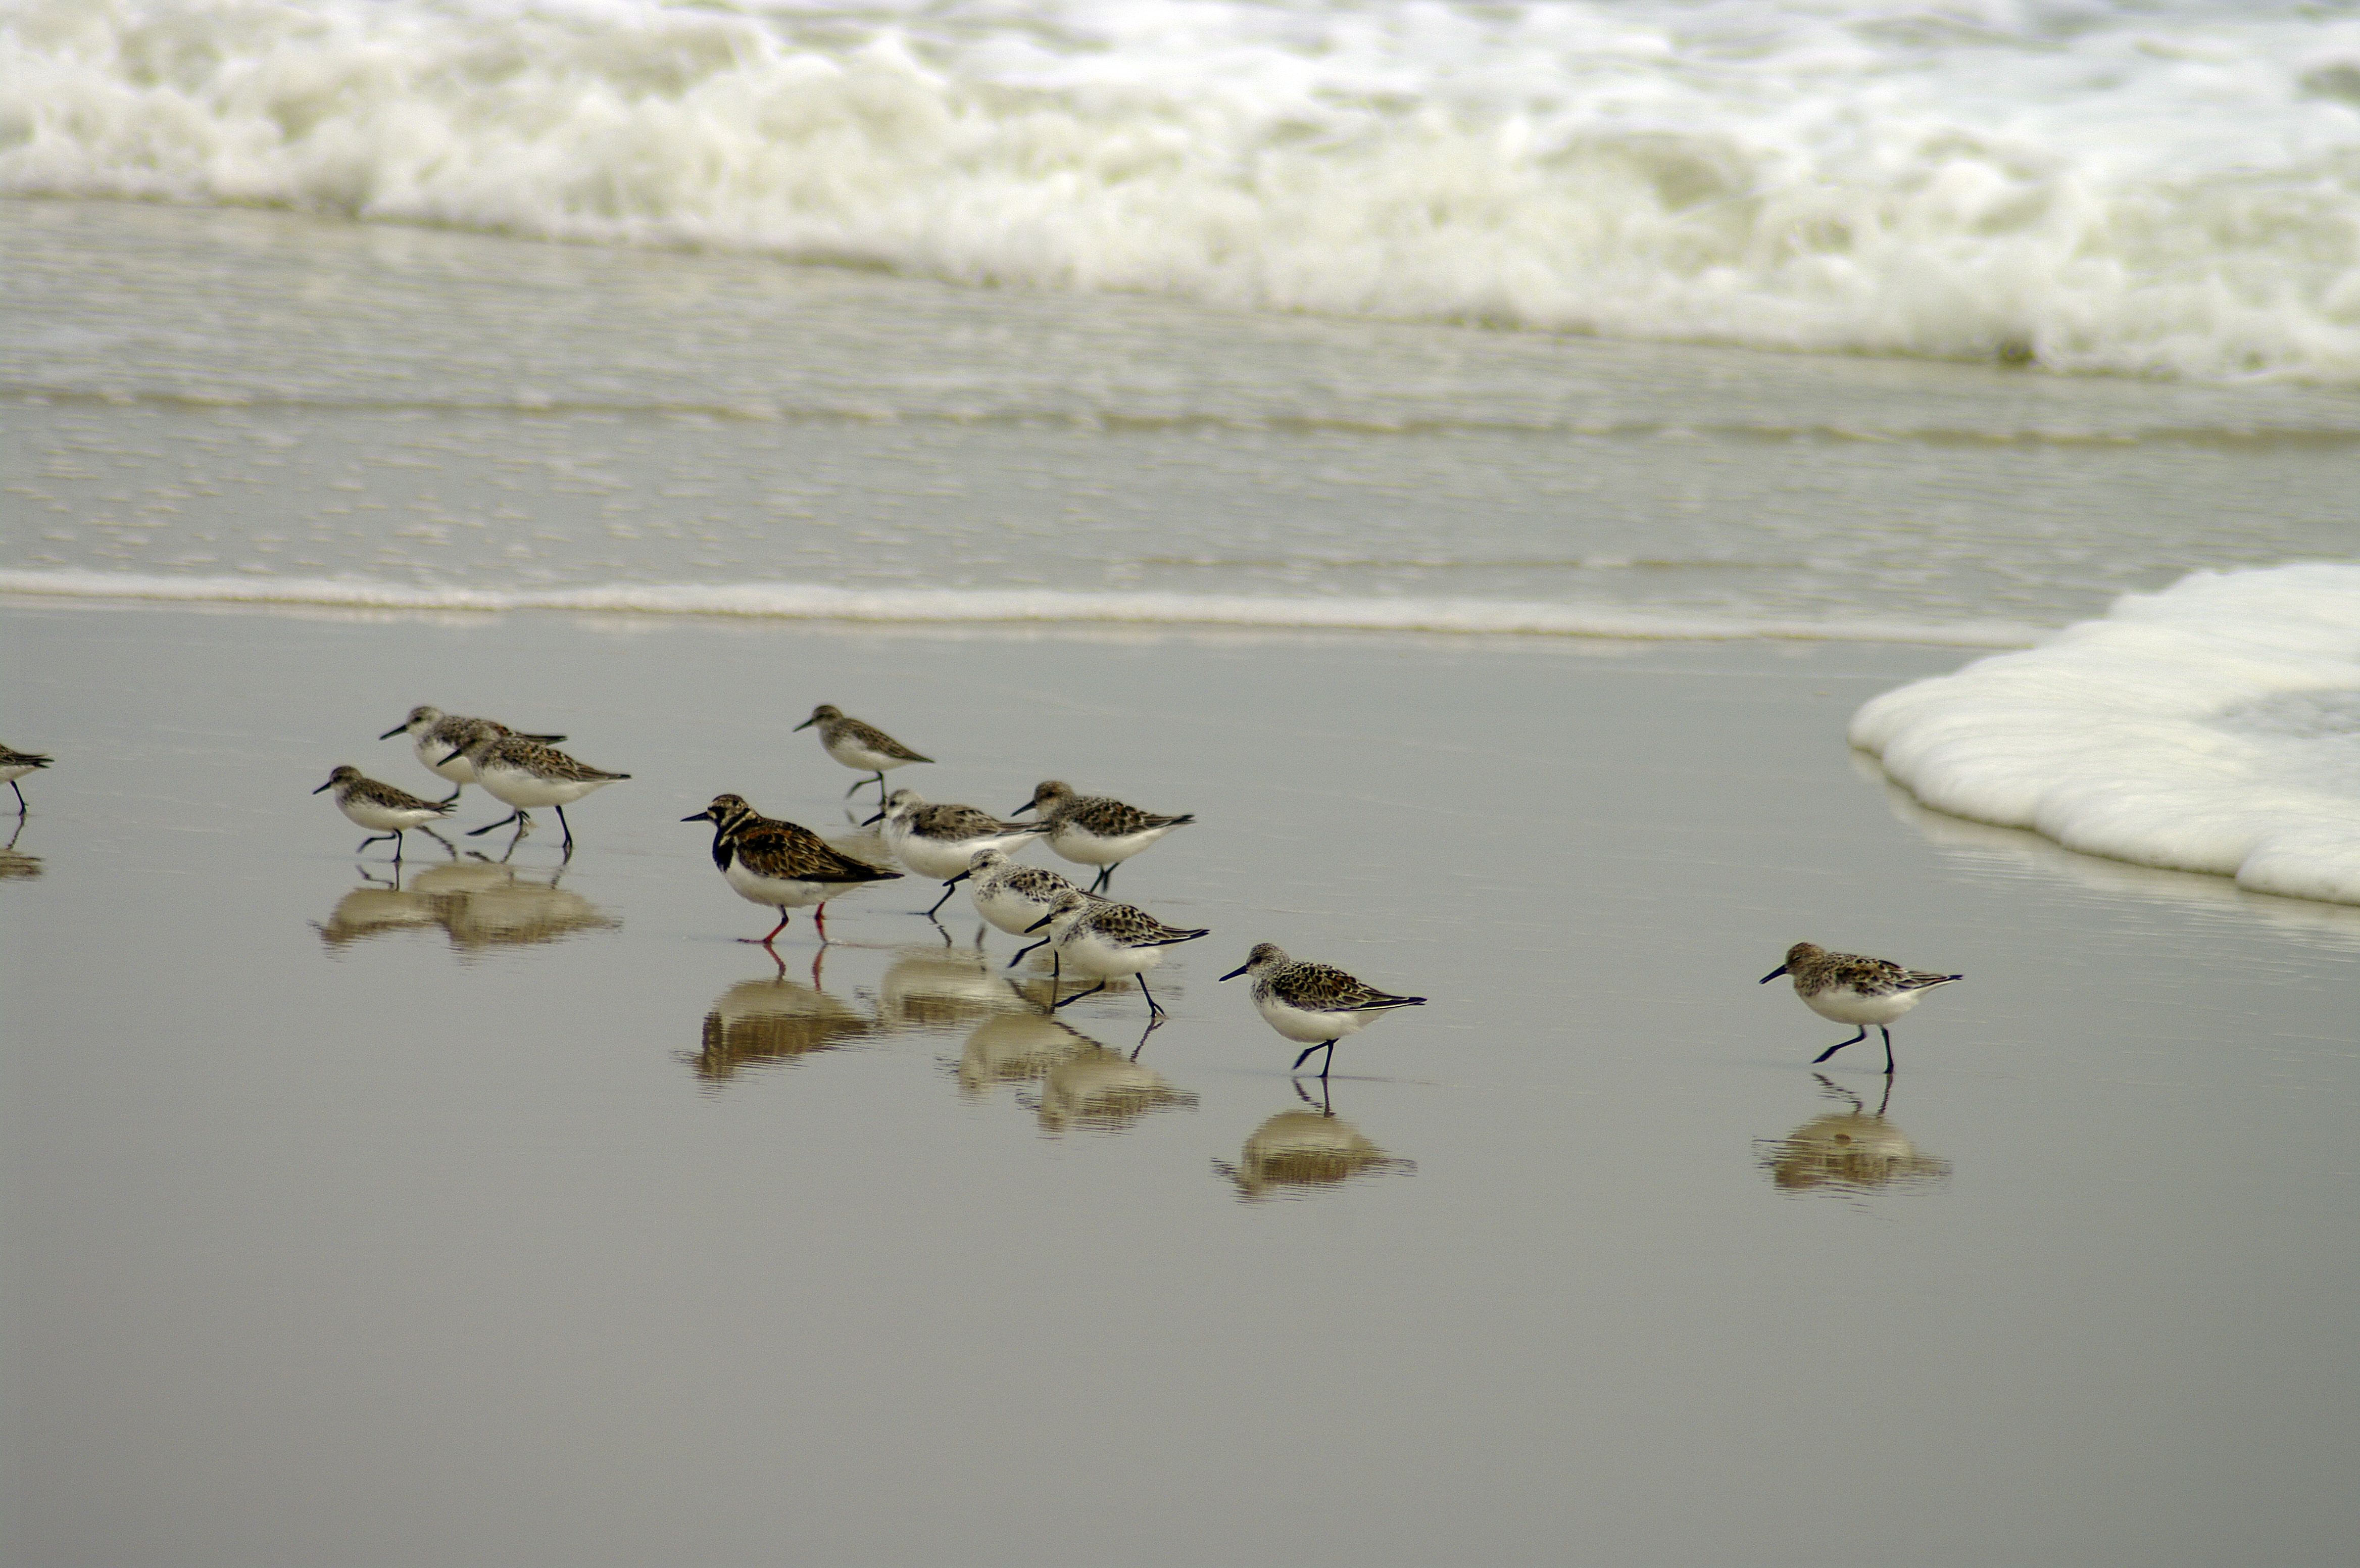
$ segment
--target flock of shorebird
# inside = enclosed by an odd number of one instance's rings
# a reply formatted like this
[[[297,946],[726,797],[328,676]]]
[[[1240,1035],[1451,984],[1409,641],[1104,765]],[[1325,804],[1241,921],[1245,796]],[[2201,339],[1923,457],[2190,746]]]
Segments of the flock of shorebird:
[[[875,784],[881,809],[871,818],[889,854],[913,873],[945,883],[929,918],[965,883],[979,916],[1005,933],[1039,937],[1009,963],[1045,946],[1052,955],[1052,1012],[1103,991],[1112,980],[1133,979],[1148,1003],[1151,1030],[1165,1016],[1145,979],[1170,948],[1207,936],[1208,930],[1178,928],[1107,894],[1117,867],[1195,817],[1153,814],[1110,797],[1081,795],[1062,780],[1043,781],[1015,813],[1032,821],[1008,820],[969,805],[928,802],[911,788],[887,790],[887,772],[932,759],[831,705],[821,705],[797,729],[814,728],[828,757],[863,774],[846,795]],[[407,830],[423,830],[450,847],[429,825],[450,815],[464,784],[476,784],[512,809],[510,816],[470,831],[474,837],[516,823],[511,846],[531,828],[530,808],[556,808],[569,855],[574,842],[563,807],[627,775],[590,767],[554,748],[564,736],[530,734],[421,705],[379,739],[409,733],[420,762],[455,787],[442,800],[426,800],[340,765],[314,793],[330,792],[345,817],[372,833],[358,848],[392,838],[398,861]],[[824,942],[826,904],[849,890],[905,875],[847,850],[800,824],[764,817],[741,796],[725,793],[683,821],[712,825],[712,857],[726,883],[743,898],[778,911],[778,923],[761,937],[739,938],[772,949],[796,909],[807,908]],[[1250,974],[1257,1010],[1283,1037],[1303,1046],[1294,1068],[1324,1050],[1320,1077],[1328,1076],[1335,1043],[1387,1013],[1427,1000],[1382,992],[1329,965],[1292,959],[1273,944],[1261,943],[1226,980]],[[1037,839],[1064,860],[1097,870],[1087,889],[1044,867],[1017,863],[1014,855]],[[1096,983],[1060,997],[1067,970]]]
[[[911,872],[945,882],[930,918],[963,883],[982,919],[1007,934],[1048,933],[1017,953],[1011,965],[1043,945],[1052,949],[1054,997],[1068,968],[1098,983],[1051,1003],[1052,1012],[1101,991],[1114,979],[1133,978],[1149,1003],[1151,1030],[1165,1014],[1144,980],[1168,948],[1207,936],[1207,929],[1180,929],[1105,894],[1117,866],[1195,818],[1153,814],[1109,797],[1081,795],[1063,781],[1043,781],[1016,814],[1034,813],[1032,822],[1005,820],[972,806],[927,802],[911,789],[886,790],[886,772],[931,759],[831,705],[820,705],[796,730],[814,727],[828,756],[863,774],[846,794],[877,784],[883,844]],[[531,808],[556,809],[569,856],[574,841],[563,806],[629,774],[592,768],[554,748],[564,735],[531,734],[421,705],[379,739],[409,733],[421,763],[454,786],[448,797],[429,801],[339,765],[321,786],[352,822],[371,831],[359,849],[390,837],[399,861],[407,830],[421,829],[451,848],[428,824],[448,817],[464,785],[474,782],[511,808],[509,816],[469,832],[477,837],[514,822],[511,847],[532,828]],[[763,817],[740,796],[725,793],[686,820],[712,824],[714,863],[739,896],[779,911],[779,923],[763,937],[740,938],[770,948],[796,909],[808,907],[824,942],[825,904],[845,891],[904,875],[849,853],[799,824]],[[1387,1014],[1427,1000],[1380,992],[1334,966],[1294,959],[1265,941],[1222,981],[1251,975],[1255,1007],[1282,1037],[1304,1047],[1290,1071],[1324,1050],[1320,1076],[1328,1078],[1336,1043]],[[1961,979],[1799,942],[1760,983],[1786,976],[1811,1011],[1858,1031],[1813,1059],[1817,1066],[1878,1028],[1885,1048],[1885,1074],[1895,1072],[1890,1025],[1932,990]],[[1063,859],[1098,871],[1087,890],[1045,867],[1016,863],[1012,855],[1036,839]],[[18,780],[53,759],[0,745],[0,775],[27,809]]]

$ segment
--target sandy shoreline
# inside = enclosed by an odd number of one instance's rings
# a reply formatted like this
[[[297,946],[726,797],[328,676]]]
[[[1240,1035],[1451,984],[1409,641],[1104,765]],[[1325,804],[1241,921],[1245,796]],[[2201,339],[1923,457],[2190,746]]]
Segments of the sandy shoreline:
[[[2353,1438],[2345,1311],[2354,1229],[2350,923],[2312,907],[2061,855],[2019,834],[1926,825],[1857,771],[1841,724],[1867,695],[1961,662],[1955,649],[874,627],[528,615],[453,618],[5,605],[11,743],[52,751],[0,897],[15,959],[9,1078],[19,1560],[59,1564],[880,1562],[1153,1563],[2329,1562],[2360,1522],[2329,1469]],[[972,916],[929,927],[913,880],[840,903],[824,957],[799,916],[772,967],[736,940],[767,923],[720,884],[685,814],[726,788],[781,817],[839,826],[846,774],[787,727],[828,699],[945,759],[894,781],[1003,811],[1052,774],[1200,820],[1123,869],[1119,892],[1213,934],[1156,977],[1174,1020],[1140,1051],[1137,992],[1091,999],[1046,1029],[969,948]],[[305,793],[342,761],[410,789],[429,781],[385,728],[421,700],[565,732],[579,757],[635,774],[572,811],[581,849],[559,875],[552,831],[497,871],[414,850],[400,890],[365,883],[344,819]],[[1217,977],[1264,938],[1435,1001],[1340,1047],[1327,1148],[1282,1071],[1291,1053]],[[1968,973],[1896,1028],[1902,1070],[1884,1116],[1874,1054],[1847,1053],[1821,1084],[1803,1065],[1838,1035],[1759,976],[1798,937]],[[1828,1154],[1836,1134],[1887,1141],[1884,1163]]]

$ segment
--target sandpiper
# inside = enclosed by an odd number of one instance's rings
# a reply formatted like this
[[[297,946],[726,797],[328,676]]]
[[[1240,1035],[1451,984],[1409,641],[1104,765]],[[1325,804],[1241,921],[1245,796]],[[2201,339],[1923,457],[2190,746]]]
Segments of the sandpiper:
[[[1146,849],[1173,829],[1195,821],[1193,815],[1164,816],[1151,814],[1109,797],[1082,796],[1063,781],[1050,780],[1038,784],[1031,800],[1016,809],[1018,813],[1035,809],[1049,827],[1047,841],[1054,852],[1072,861],[1102,868],[1090,891],[1102,891],[1109,887],[1114,866]]]
[[[1293,959],[1275,944],[1263,942],[1252,948],[1245,964],[1219,978],[1224,981],[1250,973],[1253,978],[1252,1000],[1266,1022],[1286,1040],[1308,1043],[1289,1069],[1296,1072],[1315,1051],[1326,1050],[1320,1079],[1328,1079],[1335,1044],[1393,1009],[1425,1004],[1426,998],[1381,992],[1343,970],[1323,963]]]
[[[19,816],[23,817],[28,808],[21,791],[16,781],[30,772],[48,766],[53,759],[49,755],[19,751],[0,743],[0,779],[9,783],[19,802]]]
[[[1813,1058],[1813,1065],[1823,1063],[1838,1052],[1865,1038],[1868,1026],[1878,1026],[1885,1046],[1887,1076],[1895,1070],[1889,1024],[1915,1006],[1931,990],[1964,978],[1961,975],[1904,970],[1887,959],[1830,952],[1810,942],[1797,942],[1787,952],[1782,964],[1760,980],[1763,984],[1782,975],[1791,975],[1796,992],[1812,1011],[1833,1021],[1856,1025],[1859,1032]]]
[[[976,853],[984,850],[1010,850],[1050,831],[1049,824],[1003,821],[977,807],[959,804],[928,804],[912,789],[893,790],[881,815],[883,839],[892,853],[916,873],[941,880],[965,874]],[[950,883],[945,883],[944,895],[925,913],[932,917],[950,895]]]
[[[818,724],[820,740],[829,756],[846,767],[872,773],[882,803],[885,794],[883,772],[912,762],[931,762],[934,760],[915,751],[873,726],[846,715],[832,704],[816,706],[809,718],[793,728],[797,731]],[[862,779],[846,791],[847,797],[871,780]]]
[[[456,800],[465,784],[476,782],[473,764],[463,755],[450,755],[455,748],[463,748],[477,726],[488,727],[496,734],[552,745],[567,739],[563,734],[526,734],[490,720],[447,714],[436,707],[421,705],[411,709],[406,720],[383,733],[380,740],[405,733],[412,735],[414,751],[421,765],[455,785],[448,799]]]
[[[1098,980],[1092,988],[1052,1003],[1052,1011],[1104,989],[1109,980],[1128,975],[1139,977],[1140,988],[1149,1002],[1152,1020],[1163,1018],[1164,1013],[1144,981],[1144,971],[1162,963],[1164,948],[1207,936],[1208,929],[1185,930],[1166,926],[1135,906],[1096,898],[1070,887],[1028,931],[1056,925],[1052,945],[1058,965],[1053,976],[1053,995],[1066,963]]]
[[[1046,868],[1017,863],[1002,849],[988,848],[976,851],[967,868],[945,882],[946,891],[966,881],[978,914],[997,928],[1009,934],[1024,935],[1053,907],[1063,893],[1078,890],[1060,873]],[[1008,961],[1011,968],[1027,954],[1054,940],[1054,937],[1044,937],[1022,948]],[[1084,894],[1085,898],[1098,898],[1096,894]]]
[[[395,861],[402,860],[406,830],[415,828],[428,832],[449,849],[455,849],[423,824],[447,816],[453,807],[450,801],[428,801],[365,776],[351,764],[334,767],[327,782],[310,793],[314,795],[333,789],[336,806],[355,824],[370,829],[373,835],[356,847],[355,854],[383,838],[392,838],[397,844]]]
[[[512,807],[511,816],[471,831],[468,836],[481,836],[512,821],[519,823],[519,838],[530,824],[529,808],[546,806],[555,807],[564,832],[563,850],[569,856],[574,843],[563,806],[607,784],[632,775],[596,769],[551,747],[512,734],[503,735],[480,721],[468,734],[469,738],[442,761],[464,755],[475,771],[476,782],[494,796]]]
[[[681,819],[685,822],[708,821],[714,824],[713,860],[731,887],[747,900],[778,909],[781,919],[764,938],[738,939],[769,948],[788,924],[792,908],[817,905],[814,918],[821,939],[825,942],[825,904],[837,894],[866,883],[897,879],[903,873],[876,867],[845,854],[803,826],[761,816],[739,795],[726,794],[716,796],[704,811]]]

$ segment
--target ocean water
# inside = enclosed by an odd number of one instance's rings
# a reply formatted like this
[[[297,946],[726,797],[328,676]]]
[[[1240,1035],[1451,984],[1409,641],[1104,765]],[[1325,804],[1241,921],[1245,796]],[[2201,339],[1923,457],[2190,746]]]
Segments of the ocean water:
[[[967,283],[1144,292],[1240,307],[1821,350],[2032,361],[2056,369],[2355,384],[2360,367],[2360,16],[2349,4],[2069,0],[1630,0],[1618,4],[1242,4],[1192,0],[756,0],[726,7],[651,0],[12,0],[1,40],[0,191],[225,202],[543,237],[725,250],[868,266]]]

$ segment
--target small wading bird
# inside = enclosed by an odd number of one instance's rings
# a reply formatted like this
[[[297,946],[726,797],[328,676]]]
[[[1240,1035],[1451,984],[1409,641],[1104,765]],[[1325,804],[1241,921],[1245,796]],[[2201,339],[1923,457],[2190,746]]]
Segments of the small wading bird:
[[[49,755],[21,752],[0,743],[0,779],[9,783],[18,800],[20,817],[26,815],[27,806],[20,788],[16,781],[30,772],[48,766],[53,759]]]
[[[819,740],[829,756],[846,767],[872,773],[882,805],[886,796],[883,772],[912,762],[931,762],[934,760],[913,751],[873,726],[846,715],[834,705],[816,706],[809,718],[793,728],[795,731],[819,725]],[[847,797],[871,780],[860,779],[846,792]]]
[[[353,765],[341,765],[333,769],[327,782],[310,793],[314,795],[333,789],[333,801],[350,821],[371,830],[372,836],[356,847],[355,854],[385,837],[393,839],[397,845],[395,862],[401,861],[407,830],[414,828],[429,833],[448,849],[456,849],[423,824],[447,816],[453,808],[452,801],[430,802],[365,776]]]
[[[1885,1046],[1887,1076],[1895,1071],[1889,1025],[1916,1005],[1931,990],[1962,979],[1963,975],[1907,970],[1886,959],[1829,951],[1810,942],[1797,942],[1787,951],[1783,963],[1757,982],[1765,984],[1782,975],[1791,975],[1796,994],[1814,1012],[1835,1022],[1857,1025],[1858,1033],[1815,1057],[1813,1065],[1826,1062],[1838,1052],[1865,1038],[1868,1026],[1878,1026]]]
[[[446,762],[464,755],[483,789],[513,808],[510,816],[467,833],[477,838],[510,822],[519,823],[519,839],[530,828],[529,807],[554,806],[564,831],[563,850],[569,858],[574,842],[563,807],[603,786],[632,775],[593,768],[553,748],[511,734],[497,734],[491,726],[478,722],[464,743],[441,760]]]
[[[965,875],[976,853],[987,850],[1009,850],[1050,831],[1049,824],[1005,822],[975,806],[957,804],[928,804],[912,789],[893,790],[882,813],[869,821],[883,823],[882,837],[889,850],[913,872],[931,878],[945,879]],[[945,881],[943,896],[924,913],[931,918],[951,896],[952,883]]]
[[[1275,944],[1264,942],[1253,948],[1245,964],[1219,978],[1224,981],[1250,973],[1253,978],[1252,1000],[1267,1023],[1286,1040],[1308,1043],[1289,1069],[1298,1071],[1313,1052],[1326,1049],[1320,1079],[1328,1079],[1337,1041],[1393,1009],[1424,1004],[1427,998],[1384,993],[1330,965],[1292,959]]]
[[[977,912],[992,926],[1008,934],[1022,935],[1030,931],[1066,891],[1080,892],[1061,874],[1045,868],[1017,863],[1001,849],[984,849],[972,855],[967,869],[945,881],[946,890],[967,881]],[[1011,968],[1029,953],[1055,940],[1046,936],[1017,951],[1006,967]],[[1096,900],[1099,895],[1084,893],[1083,897]]]
[[[1038,784],[1032,799],[1016,809],[1017,814],[1036,809],[1048,827],[1047,842],[1054,852],[1071,861],[1102,868],[1089,891],[1101,892],[1109,886],[1114,866],[1146,849],[1175,828],[1194,822],[1193,815],[1166,816],[1151,814],[1110,797],[1081,796],[1063,781],[1048,780]]]
[[[716,796],[704,811],[681,819],[684,822],[709,821],[715,826],[712,857],[730,887],[748,901],[776,908],[781,919],[764,938],[738,939],[769,948],[788,925],[791,909],[815,905],[814,921],[820,938],[825,942],[825,904],[838,894],[864,883],[900,878],[902,873],[876,867],[847,855],[799,824],[761,817],[740,796],[727,793]]]
[[[455,786],[447,799],[455,801],[466,784],[476,782],[474,767],[463,755],[451,755],[454,748],[463,748],[477,727],[486,727],[497,735],[551,745],[566,740],[563,734],[530,734],[515,731],[495,721],[447,714],[432,706],[421,705],[412,708],[405,720],[379,736],[380,740],[406,732],[413,737],[413,750],[421,764]]]
[[[1052,995],[1062,981],[1062,969],[1067,963],[1098,981],[1092,988],[1052,1003],[1051,1012],[1102,990],[1110,979],[1134,975],[1150,1004],[1151,1020],[1160,1020],[1165,1014],[1144,981],[1144,971],[1162,963],[1164,948],[1207,936],[1208,929],[1185,930],[1168,927],[1134,906],[1095,898],[1083,891],[1069,888],[1029,930],[1037,930],[1056,923],[1052,949],[1057,963],[1053,972]]]

